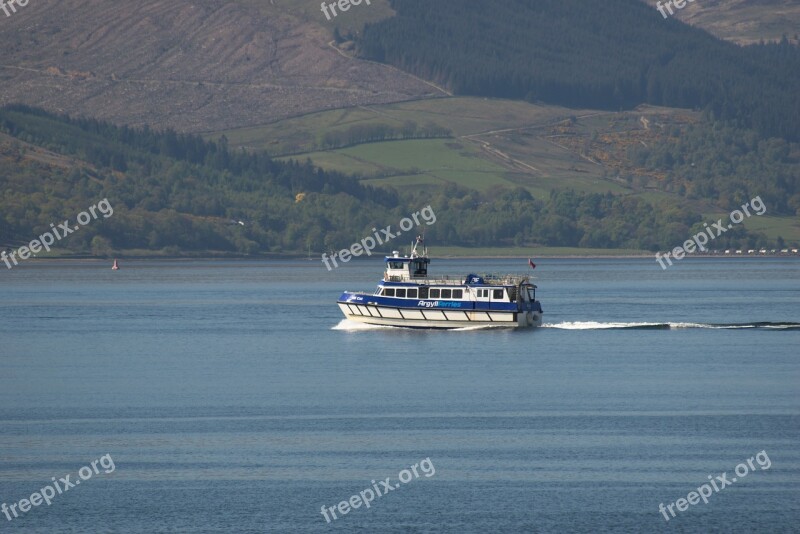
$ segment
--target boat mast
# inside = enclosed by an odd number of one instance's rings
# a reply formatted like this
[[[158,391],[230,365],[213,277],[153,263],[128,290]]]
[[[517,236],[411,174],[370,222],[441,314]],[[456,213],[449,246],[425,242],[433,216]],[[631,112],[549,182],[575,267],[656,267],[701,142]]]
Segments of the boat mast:
[[[427,257],[427,249],[424,243],[424,235],[418,235],[416,241],[412,244],[412,248],[410,258],[417,258],[421,256],[417,251],[417,247],[422,243],[422,257]]]

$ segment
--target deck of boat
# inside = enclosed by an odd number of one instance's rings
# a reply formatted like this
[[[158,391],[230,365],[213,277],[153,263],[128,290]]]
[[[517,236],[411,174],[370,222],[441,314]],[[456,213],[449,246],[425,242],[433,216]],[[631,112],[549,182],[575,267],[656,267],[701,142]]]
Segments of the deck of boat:
[[[481,277],[483,284],[474,284],[468,283],[466,277],[452,277],[446,276],[442,278],[415,277],[393,276],[384,276],[383,282],[393,282],[418,283],[421,285],[437,285],[454,286],[477,285],[504,286],[511,286],[520,284],[530,282],[530,277],[511,274],[491,274],[482,276]]]

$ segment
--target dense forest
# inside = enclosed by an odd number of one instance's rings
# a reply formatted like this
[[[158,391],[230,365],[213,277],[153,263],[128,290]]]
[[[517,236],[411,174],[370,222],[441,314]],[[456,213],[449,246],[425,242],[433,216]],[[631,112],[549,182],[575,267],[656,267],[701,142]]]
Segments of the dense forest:
[[[800,215],[800,145],[777,138],[761,139],[754,131],[735,128],[721,124],[698,123],[681,127],[673,126],[664,133],[660,142],[646,145],[635,143],[628,148],[627,157],[637,167],[665,174],[664,181],[654,183],[659,189],[677,194],[690,200],[703,200],[715,204],[722,212],[759,195],[769,206],[772,215]]]
[[[633,107],[641,103],[704,110],[710,118],[723,120],[737,126],[756,129],[761,136],[800,141],[800,48],[786,41],[742,47],[721,40],[672,18],[665,20],[654,7],[637,0],[606,0],[598,3],[581,0],[506,0],[492,3],[488,10],[486,1],[390,0],[398,15],[367,26],[357,40],[360,56],[385,62],[448,87],[457,94],[523,99],[573,107],[614,110]]]
[[[195,136],[115,126],[89,119],[74,119],[20,106],[0,109],[0,132],[7,135],[0,163],[0,247],[19,247],[57,223],[71,217],[106,197],[114,208],[114,217],[95,221],[59,244],[69,251],[104,255],[123,250],[163,251],[167,253],[210,252],[249,254],[338,250],[372,233],[372,227],[396,226],[399,220],[430,204],[437,215],[437,223],[426,228],[429,243],[470,246],[535,245],[666,249],[683,242],[694,228],[701,228],[701,216],[683,205],[653,205],[638,198],[606,194],[588,194],[569,191],[551,193],[547,198],[533,198],[525,188],[496,188],[484,193],[455,186],[400,193],[394,189],[367,187],[353,178],[319,170],[308,163],[274,161],[264,154],[230,150],[224,143],[209,142]],[[767,238],[737,228],[718,241],[720,246],[768,246]],[[63,156],[57,164],[52,153]]]

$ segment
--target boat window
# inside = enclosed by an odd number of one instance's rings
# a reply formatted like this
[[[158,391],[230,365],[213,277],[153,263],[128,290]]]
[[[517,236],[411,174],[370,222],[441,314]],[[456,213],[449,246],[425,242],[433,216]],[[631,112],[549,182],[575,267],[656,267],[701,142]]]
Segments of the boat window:
[[[384,296],[388,296],[392,297],[395,296],[395,289],[393,288],[384,288],[384,293],[383,291]]]
[[[427,270],[425,262],[419,261],[415,261],[413,264],[413,272],[414,276],[427,276]]]
[[[390,261],[388,266],[392,269],[403,269],[403,262],[401,261]]]
[[[452,299],[462,299],[463,297],[463,290],[459,289],[453,291]]]
[[[528,289],[528,294],[531,301],[535,301],[535,289],[530,287]]]
[[[429,296],[429,288],[427,287],[420,287],[419,290],[419,298],[422,299],[427,299]]]
[[[406,289],[402,289],[398,288],[397,290],[396,288],[396,296],[398,297],[405,298],[406,296]]]
[[[442,289],[441,292],[441,298],[445,299],[449,299],[452,298],[452,290],[450,289]]]
[[[430,298],[435,299],[441,298],[440,297],[440,290],[438,289],[430,289]]]
[[[492,298],[495,300],[503,300],[504,298],[504,293],[503,289],[494,289]]]
[[[410,298],[417,298],[417,289],[408,289],[407,292],[407,297]]]
[[[514,287],[508,288],[510,301],[515,302],[517,301],[517,288],[515,285]]]

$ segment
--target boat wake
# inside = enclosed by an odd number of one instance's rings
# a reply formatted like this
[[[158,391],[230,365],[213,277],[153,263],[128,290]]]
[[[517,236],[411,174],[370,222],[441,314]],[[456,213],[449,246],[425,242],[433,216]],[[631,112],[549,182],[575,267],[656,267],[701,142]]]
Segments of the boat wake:
[[[545,323],[540,327],[567,330],[603,330],[616,329],[649,330],[707,329],[725,329],[730,330],[751,329],[789,331],[800,331],[800,323],[794,322],[764,322],[742,323],[699,323],[679,322],[661,323],[639,322],[616,322],[576,321],[578,322]],[[344,319],[330,329],[342,331],[361,331],[391,329],[407,330],[407,328],[397,326],[373,325]],[[508,325],[478,325],[446,330],[452,332],[498,329],[508,329]]]
[[[343,319],[330,330],[349,331],[363,331],[389,329],[406,331],[411,330],[407,327],[382,325],[374,325]],[[457,332],[493,329],[502,329],[507,330],[512,327],[508,325],[477,325],[458,328],[447,329],[442,331]]]
[[[468,326],[459,328],[449,329],[446,331],[451,332],[459,332],[481,330],[489,330],[493,329],[498,330],[508,330],[514,327],[513,326],[505,325],[477,325],[475,326]]]
[[[331,330],[350,331],[381,330],[379,329],[392,329],[396,327],[381,325],[375,325],[363,323],[346,319],[342,319],[338,324],[331,328]]]
[[[792,322],[764,322],[742,323],[690,323],[686,322],[664,323],[630,322],[603,322],[587,321],[585,322],[565,322],[542,325],[542,328],[551,328],[569,330],[628,329],[645,330],[698,329],[729,329],[733,330],[744,329],[783,330],[800,330],[800,323]]]

